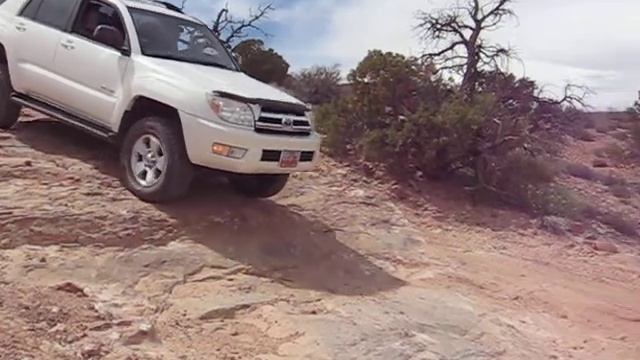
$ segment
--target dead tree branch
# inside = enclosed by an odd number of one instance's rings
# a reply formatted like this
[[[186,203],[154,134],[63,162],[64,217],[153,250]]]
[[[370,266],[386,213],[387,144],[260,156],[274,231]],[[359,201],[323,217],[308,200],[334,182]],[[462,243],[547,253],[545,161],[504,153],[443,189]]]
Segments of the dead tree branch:
[[[505,68],[511,58],[515,58],[515,52],[511,47],[487,43],[483,36],[487,32],[493,31],[499,28],[508,20],[515,17],[515,13],[510,7],[514,0],[463,0],[450,7],[432,12],[421,11],[418,15],[418,24],[416,28],[421,38],[426,45],[435,50],[427,52],[422,56],[424,60],[440,65],[440,72],[443,69],[455,71],[463,76],[461,88],[465,94],[469,95],[475,90],[480,70],[500,71]]]

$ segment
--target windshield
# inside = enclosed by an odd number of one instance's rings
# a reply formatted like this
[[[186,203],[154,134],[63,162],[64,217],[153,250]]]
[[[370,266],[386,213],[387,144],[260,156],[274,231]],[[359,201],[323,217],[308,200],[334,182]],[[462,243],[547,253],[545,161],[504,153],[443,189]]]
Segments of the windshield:
[[[130,12],[137,32],[142,53],[147,56],[155,57],[219,67],[237,71],[236,65],[229,54],[217,38],[205,25],[181,18],[150,11],[130,7]]]

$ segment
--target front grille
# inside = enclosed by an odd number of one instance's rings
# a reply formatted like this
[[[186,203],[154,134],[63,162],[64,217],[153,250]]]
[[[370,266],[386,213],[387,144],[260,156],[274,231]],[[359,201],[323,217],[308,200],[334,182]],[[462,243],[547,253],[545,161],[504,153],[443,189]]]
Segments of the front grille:
[[[281,103],[271,103],[267,104],[262,104],[261,110],[266,113],[279,114],[291,116],[305,116],[305,111],[304,106],[299,105],[295,104]]]
[[[301,136],[306,136],[310,135],[312,130],[310,122],[305,116],[286,114],[265,112],[263,111],[259,119],[255,123],[255,130],[260,133]]]

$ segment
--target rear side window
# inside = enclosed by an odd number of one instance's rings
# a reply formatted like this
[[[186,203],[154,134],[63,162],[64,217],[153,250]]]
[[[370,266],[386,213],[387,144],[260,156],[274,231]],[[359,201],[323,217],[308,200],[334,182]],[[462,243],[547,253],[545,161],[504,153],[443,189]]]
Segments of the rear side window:
[[[77,0],[31,0],[23,10],[22,15],[32,19],[37,22],[62,30],[65,29],[77,3]]]
[[[27,18],[33,19],[35,16],[42,2],[42,0],[31,0],[23,9],[21,15]]]

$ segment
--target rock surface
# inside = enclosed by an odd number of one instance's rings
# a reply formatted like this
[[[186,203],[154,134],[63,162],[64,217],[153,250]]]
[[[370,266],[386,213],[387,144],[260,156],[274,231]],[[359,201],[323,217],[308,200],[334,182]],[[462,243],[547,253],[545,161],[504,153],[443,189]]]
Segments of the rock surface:
[[[283,194],[272,201],[249,201],[233,195],[223,182],[200,180],[186,201],[160,206],[142,203],[125,191],[117,181],[118,166],[114,150],[61,125],[43,119],[20,123],[16,129],[0,136],[0,359],[381,359],[640,359],[639,303],[640,263],[636,247],[618,246],[620,253],[599,257],[585,247],[569,247],[555,235],[538,230],[534,220],[512,211],[469,206],[455,199],[441,197],[442,189],[424,190],[425,202],[411,206],[398,200],[391,185],[367,181],[348,169],[326,160],[318,172],[295,176]]]

